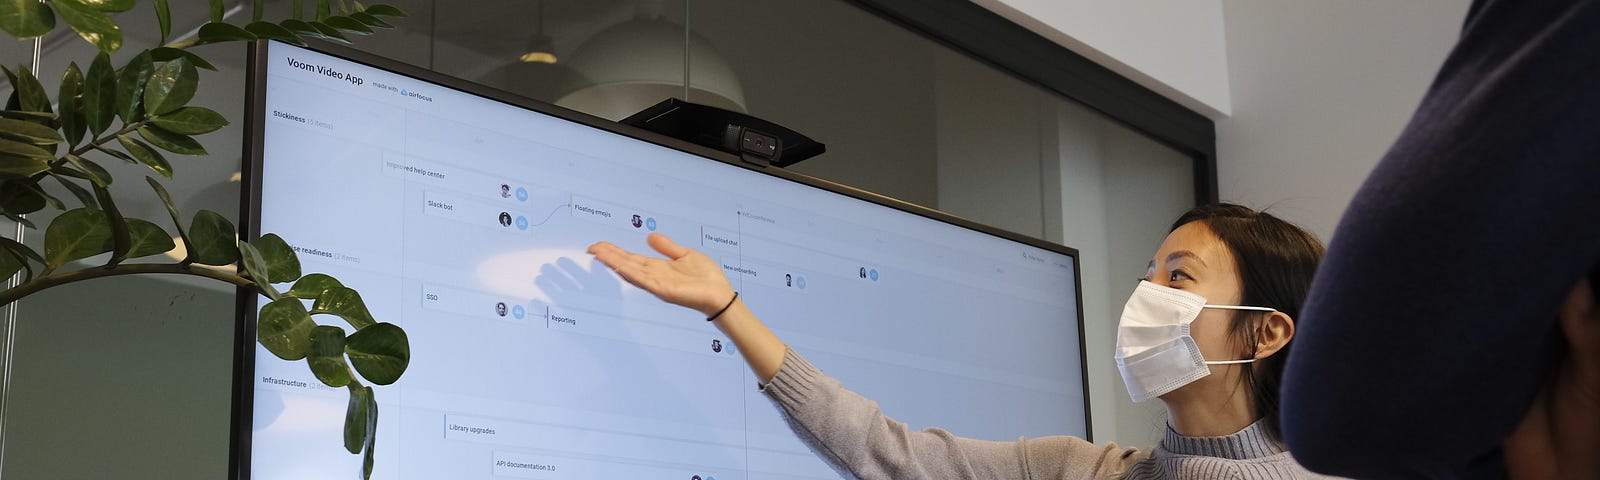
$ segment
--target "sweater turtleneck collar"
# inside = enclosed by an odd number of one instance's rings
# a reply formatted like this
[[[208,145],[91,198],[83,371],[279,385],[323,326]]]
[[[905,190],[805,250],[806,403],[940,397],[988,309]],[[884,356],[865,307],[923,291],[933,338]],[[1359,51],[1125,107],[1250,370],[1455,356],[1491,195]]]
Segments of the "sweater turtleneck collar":
[[[1164,449],[1176,454],[1185,455],[1217,457],[1236,460],[1242,460],[1272,456],[1286,451],[1283,447],[1268,436],[1260,419],[1240,431],[1227,436],[1207,437],[1195,437],[1178,434],[1169,424],[1160,445]]]

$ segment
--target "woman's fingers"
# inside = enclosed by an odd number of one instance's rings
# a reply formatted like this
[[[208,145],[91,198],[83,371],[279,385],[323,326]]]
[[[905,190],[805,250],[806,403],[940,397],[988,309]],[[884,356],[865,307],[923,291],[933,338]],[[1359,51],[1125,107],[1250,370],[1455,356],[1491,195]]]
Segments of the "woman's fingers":
[[[679,259],[690,253],[690,249],[678,244],[665,235],[658,233],[650,233],[647,237],[647,243],[654,249],[668,258],[675,260]]]

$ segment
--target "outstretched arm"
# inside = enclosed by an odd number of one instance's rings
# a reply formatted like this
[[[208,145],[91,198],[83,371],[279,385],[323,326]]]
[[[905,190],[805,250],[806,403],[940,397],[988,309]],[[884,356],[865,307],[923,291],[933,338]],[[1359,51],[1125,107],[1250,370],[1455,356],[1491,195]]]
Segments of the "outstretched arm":
[[[651,257],[627,251],[608,242],[599,242],[589,247],[588,252],[631,284],[649,292],[666,302],[693,309],[709,317],[716,316],[713,322],[737,347],[762,384],[770,382],[782,365],[787,348],[736,296],[725,275],[714,261],[702,253],[681,245],[658,233],[652,233],[647,238],[648,244],[666,258]]]

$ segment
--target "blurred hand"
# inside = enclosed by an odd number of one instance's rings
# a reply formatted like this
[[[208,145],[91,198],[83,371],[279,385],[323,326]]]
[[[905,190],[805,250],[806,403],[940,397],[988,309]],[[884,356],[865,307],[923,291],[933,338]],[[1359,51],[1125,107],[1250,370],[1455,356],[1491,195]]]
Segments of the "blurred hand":
[[[734,295],[726,276],[716,262],[699,252],[676,243],[660,233],[650,233],[647,239],[649,246],[667,258],[648,257],[628,251],[608,242],[595,243],[588,248],[588,252],[631,284],[649,292],[666,302],[690,308],[709,316],[724,308]]]
[[[1600,478],[1600,436],[1600,303],[1586,279],[1576,286],[1562,306],[1558,323],[1566,341],[1567,352],[1518,429],[1504,443],[1505,458],[1511,477],[1519,480],[1534,479],[1553,479]]]

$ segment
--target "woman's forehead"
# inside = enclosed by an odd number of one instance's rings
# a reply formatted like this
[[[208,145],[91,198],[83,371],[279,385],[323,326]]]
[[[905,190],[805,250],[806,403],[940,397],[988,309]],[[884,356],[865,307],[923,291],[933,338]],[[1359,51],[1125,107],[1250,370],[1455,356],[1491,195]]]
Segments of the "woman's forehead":
[[[1156,264],[1163,265],[1179,259],[1188,259],[1209,268],[1231,267],[1233,263],[1231,253],[1221,239],[1216,235],[1202,222],[1191,222],[1171,231],[1151,260]]]

